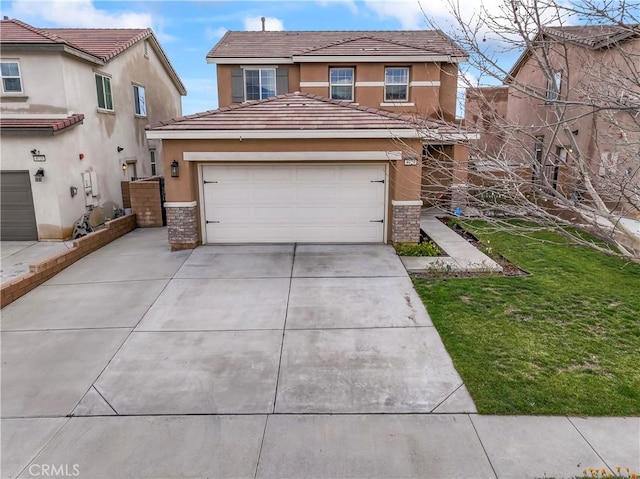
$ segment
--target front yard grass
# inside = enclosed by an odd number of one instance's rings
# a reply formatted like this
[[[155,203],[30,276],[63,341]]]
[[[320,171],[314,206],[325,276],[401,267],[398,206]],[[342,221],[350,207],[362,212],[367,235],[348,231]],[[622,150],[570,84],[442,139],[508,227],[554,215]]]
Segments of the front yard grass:
[[[581,247],[567,245],[562,238],[552,233],[542,232],[536,234],[539,239],[557,243],[542,242],[503,232],[490,232],[479,223],[474,223],[472,229],[482,242],[531,273],[527,276],[450,279],[414,278],[414,284],[479,410],[482,414],[600,415],[623,416],[640,415],[640,266]]]

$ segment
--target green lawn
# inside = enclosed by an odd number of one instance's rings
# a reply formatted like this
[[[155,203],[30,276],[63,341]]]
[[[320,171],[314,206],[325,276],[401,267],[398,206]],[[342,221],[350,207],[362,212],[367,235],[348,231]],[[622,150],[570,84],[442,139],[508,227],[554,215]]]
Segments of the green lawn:
[[[640,266],[581,247],[546,243],[505,233],[489,233],[476,223],[473,231],[481,240],[531,274],[527,276],[447,279],[414,279],[414,284],[479,410],[482,414],[618,415],[640,415]],[[552,233],[537,233],[538,238],[563,243],[561,238]]]

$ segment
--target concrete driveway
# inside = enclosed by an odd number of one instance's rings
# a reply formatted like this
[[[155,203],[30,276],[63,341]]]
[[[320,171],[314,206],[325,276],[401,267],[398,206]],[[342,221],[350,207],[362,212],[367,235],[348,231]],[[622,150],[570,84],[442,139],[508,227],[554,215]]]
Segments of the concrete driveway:
[[[63,468],[68,477],[108,478],[147,477],[495,477],[499,468],[488,457],[491,446],[500,456],[493,419],[475,416],[475,407],[393,248],[383,245],[305,245],[205,246],[192,251],[168,252],[165,229],[138,229],[80,261],[2,310],[2,477],[40,477]],[[550,425],[535,421],[550,453],[569,447],[553,472],[570,474],[576,463],[605,467],[600,459],[566,418],[555,429],[558,445],[548,439]],[[505,478],[516,467],[535,473],[540,460],[534,455],[531,462],[504,463]],[[503,429],[514,429],[507,418],[496,418]],[[481,429],[487,437],[486,451],[478,434]],[[517,446],[523,437],[516,435],[509,440]],[[631,434],[636,423],[627,423]]]

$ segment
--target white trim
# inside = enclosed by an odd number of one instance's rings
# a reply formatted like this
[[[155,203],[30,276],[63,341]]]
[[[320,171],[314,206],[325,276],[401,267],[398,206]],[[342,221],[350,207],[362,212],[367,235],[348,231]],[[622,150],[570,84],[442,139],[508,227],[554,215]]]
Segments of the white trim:
[[[333,62],[350,63],[354,62],[363,63],[374,63],[415,62],[433,62],[458,63],[463,59],[458,57],[453,57],[445,55],[433,55],[426,54],[422,55],[411,55],[397,56],[393,55],[379,56],[359,56],[355,55],[351,56],[333,55],[322,56],[304,55],[293,55],[290,62],[297,63],[322,63]]]
[[[325,81],[314,81],[302,82],[301,80],[300,85],[301,88],[308,87],[329,87],[329,82]]]
[[[191,162],[238,162],[287,161],[303,162],[312,161],[396,161],[402,159],[402,151],[298,151],[276,152],[259,151],[253,152],[192,152],[186,151],[183,155],[183,160]]]
[[[371,81],[365,82],[367,81],[363,81],[361,82],[356,82],[356,87],[384,87],[384,82],[376,81]]]
[[[389,129],[359,129],[295,130],[146,130],[147,139],[234,139],[238,140],[247,139],[325,139],[342,138],[355,139],[378,138],[421,138],[425,135],[412,128],[393,128]]]
[[[409,84],[410,87],[438,87],[442,84],[441,83],[440,81],[411,81]]]
[[[183,208],[194,207],[197,205],[197,201],[192,201],[188,202],[166,202],[163,204],[165,208]]]
[[[413,102],[383,102],[379,104],[381,105],[379,106],[388,107],[415,107],[415,103]]]
[[[392,206],[422,206],[424,201],[420,200],[413,200],[403,201],[391,200]]]
[[[436,137],[427,138],[422,142],[425,144],[441,144],[445,141],[457,142],[471,140],[480,140],[480,133],[455,133],[453,134],[441,134]]]
[[[252,64],[248,65],[241,65],[240,68],[243,69],[277,69],[279,65],[271,65],[255,64]]]
[[[207,63],[211,64],[248,65],[278,64],[290,64],[294,63],[291,57],[276,57],[244,58],[207,57]]]

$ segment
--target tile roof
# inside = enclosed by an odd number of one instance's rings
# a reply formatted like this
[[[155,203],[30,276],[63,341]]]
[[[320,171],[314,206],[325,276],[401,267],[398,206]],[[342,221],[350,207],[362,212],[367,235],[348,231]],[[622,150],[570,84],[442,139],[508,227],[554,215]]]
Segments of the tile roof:
[[[186,90],[172,65],[156,38],[151,29],[110,29],[88,28],[37,28],[16,19],[0,20],[0,44],[5,48],[9,46],[18,47],[40,45],[46,48],[63,49],[73,54],[88,55],[87,59],[94,59],[97,64],[106,63],[137,43],[148,38],[150,43],[157,54],[181,95],[186,95]]]
[[[597,49],[625,39],[634,36],[640,35],[640,25],[582,25],[580,26],[567,26],[545,27],[541,29],[542,33],[552,38],[561,39],[590,48]]]
[[[422,30],[418,31],[268,31],[228,31],[208,54],[206,58],[285,58],[306,55],[406,55],[447,55],[455,57],[467,57],[466,53],[440,30]]]
[[[40,132],[53,135],[59,133],[68,128],[82,123],[84,119],[84,114],[75,114],[63,119],[57,118],[32,118],[25,115],[25,118],[0,118],[0,131],[4,132]]]
[[[156,131],[177,130],[260,130],[264,131],[293,130],[382,130],[388,129],[413,131],[417,129],[432,130],[447,134],[460,133],[459,126],[441,121],[409,116],[343,102],[305,93],[296,92],[263,100],[253,101],[148,125],[147,129]]]
[[[106,62],[124,51],[139,41],[152,35],[151,29],[101,29],[87,28],[71,29],[49,28],[37,28],[15,19],[0,21],[0,41],[3,45],[42,44],[59,44],[69,46]]]
[[[46,31],[52,34],[81,50],[99,58],[106,62],[113,58],[138,42],[150,36],[152,33],[151,29],[63,29],[53,28]]]

